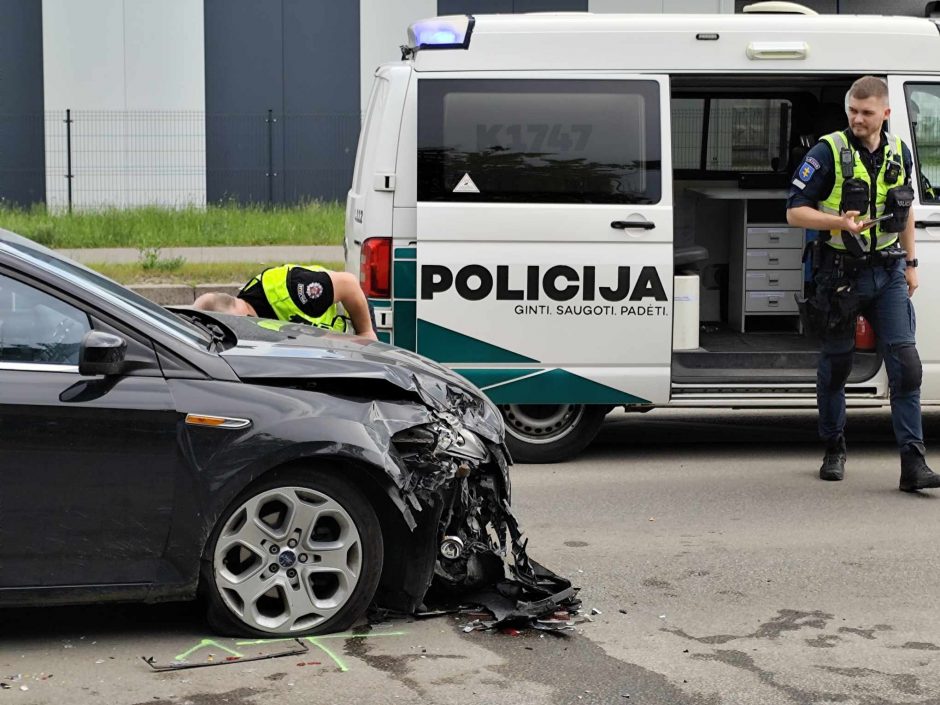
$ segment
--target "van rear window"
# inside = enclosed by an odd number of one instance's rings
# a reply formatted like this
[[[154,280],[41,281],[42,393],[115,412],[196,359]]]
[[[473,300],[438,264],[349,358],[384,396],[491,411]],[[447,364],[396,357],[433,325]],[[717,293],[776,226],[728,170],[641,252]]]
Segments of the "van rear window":
[[[654,81],[632,80],[424,79],[418,82],[418,201],[585,203],[657,203],[661,196],[661,149],[659,84]]]

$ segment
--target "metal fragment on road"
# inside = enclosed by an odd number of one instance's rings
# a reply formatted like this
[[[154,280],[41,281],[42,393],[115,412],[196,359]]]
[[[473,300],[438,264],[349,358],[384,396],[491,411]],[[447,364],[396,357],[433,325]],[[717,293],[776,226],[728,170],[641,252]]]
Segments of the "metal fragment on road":
[[[309,647],[298,639],[293,639],[294,647],[284,651],[256,656],[241,657],[216,661],[212,660],[200,663],[179,662],[170,664],[157,664],[153,657],[139,657],[156,672],[162,672],[205,667],[229,665],[247,662],[271,659],[287,656],[299,655],[309,653]]]

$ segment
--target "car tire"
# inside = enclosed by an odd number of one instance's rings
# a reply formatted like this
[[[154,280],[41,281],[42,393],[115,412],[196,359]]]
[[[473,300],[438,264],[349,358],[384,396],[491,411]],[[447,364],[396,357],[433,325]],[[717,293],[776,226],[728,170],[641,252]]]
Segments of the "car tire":
[[[374,509],[362,492],[347,479],[330,473],[289,470],[253,484],[232,502],[212,530],[202,562],[203,589],[207,597],[209,625],[219,634],[234,636],[276,637],[326,633],[344,630],[365,613],[374,596],[382,573],[384,552],[382,530]]]
[[[567,460],[578,454],[595,438],[610,407],[597,405],[541,404],[517,405],[508,404],[499,406],[506,425],[506,442],[514,461],[522,463],[552,463]]]

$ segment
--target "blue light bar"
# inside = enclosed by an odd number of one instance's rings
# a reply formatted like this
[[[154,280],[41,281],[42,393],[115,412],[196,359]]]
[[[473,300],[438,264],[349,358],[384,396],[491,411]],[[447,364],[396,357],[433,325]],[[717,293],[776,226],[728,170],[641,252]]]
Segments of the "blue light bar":
[[[409,45],[416,50],[423,49],[451,49],[460,48],[465,49],[469,46],[469,42],[474,22],[473,18],[467,15],[438,17],[419,21],[411,25],[408,30]]]

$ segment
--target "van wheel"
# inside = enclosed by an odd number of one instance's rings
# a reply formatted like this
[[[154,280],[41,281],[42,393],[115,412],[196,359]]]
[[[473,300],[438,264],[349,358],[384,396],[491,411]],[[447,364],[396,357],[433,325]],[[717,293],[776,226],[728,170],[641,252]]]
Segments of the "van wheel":
[[[578,454],[594,439],[609,408],[605,406],[568,404],[509,404],[500,406],[506,425],[506,443],[515,462],[536,463],[551,463],[566,460]]]

